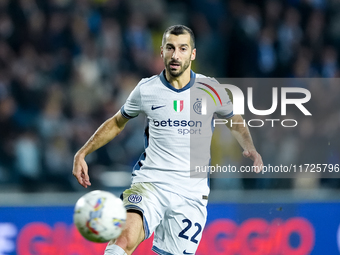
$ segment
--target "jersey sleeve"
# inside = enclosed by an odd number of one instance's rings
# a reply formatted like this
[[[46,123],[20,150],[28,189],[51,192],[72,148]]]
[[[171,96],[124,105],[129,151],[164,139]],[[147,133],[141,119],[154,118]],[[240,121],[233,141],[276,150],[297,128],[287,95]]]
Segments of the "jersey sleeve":
[[[233,111],[233,105],[225,88],[221,87],[220,88],[216,88],[216,90],[220,96],[222,104],[223,105],[218,104],[218,106],[215,112],[219,118],[230,118],[234,116]]]
[[[142,110],[141,103],[142,103],[141,100],[140,87],[141,81],[130,94],[125,103],[121,108],[121,113],[125,118],[130,119],[137,117]]]

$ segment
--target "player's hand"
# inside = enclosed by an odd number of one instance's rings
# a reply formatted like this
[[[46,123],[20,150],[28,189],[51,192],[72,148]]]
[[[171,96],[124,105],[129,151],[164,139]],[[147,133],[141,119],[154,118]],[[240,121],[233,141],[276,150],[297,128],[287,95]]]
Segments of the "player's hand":
[[[263,167],[263,163],[261,155],[255,150],[247,150],[243,151],[243,157],[249,158],[254,161],[253,166],[256,167],[256,173],[260,173],[261,172]]]
[[[73,174],[76,178],[80,185],[81,185],[86,188],[89,186],[91,186],[91,184],[89,180],[88,169],[87,163],[85,161],[84,157],[82,157],[78,155],[77,154],[74,158],[73,169]]]

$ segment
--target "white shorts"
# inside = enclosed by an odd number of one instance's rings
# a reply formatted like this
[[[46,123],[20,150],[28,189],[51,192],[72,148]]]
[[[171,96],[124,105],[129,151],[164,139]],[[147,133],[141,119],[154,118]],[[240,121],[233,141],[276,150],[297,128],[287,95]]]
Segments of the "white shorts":
[[[202,199],[202,201],[192,200],[172,192],[166,191],[153,183],[136,183],[123,193],[123,199],[124,205],[127,210],[134,209],[142,212],[145,235],[145,239],[150,237],[154,232],[154,238],[152,250],[158,254],[163,255],[195,254],[202,236],[202,232],[206,222],[207,212],[206,207],[207,201]]]

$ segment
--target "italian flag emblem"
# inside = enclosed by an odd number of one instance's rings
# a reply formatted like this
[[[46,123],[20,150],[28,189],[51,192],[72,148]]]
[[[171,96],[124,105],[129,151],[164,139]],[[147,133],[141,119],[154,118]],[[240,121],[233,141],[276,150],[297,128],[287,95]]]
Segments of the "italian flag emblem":
[[[183,110],[184,104],[184,100],[174,100],[173,107],[174,105],[174,110],[177,112],[181,112]]]

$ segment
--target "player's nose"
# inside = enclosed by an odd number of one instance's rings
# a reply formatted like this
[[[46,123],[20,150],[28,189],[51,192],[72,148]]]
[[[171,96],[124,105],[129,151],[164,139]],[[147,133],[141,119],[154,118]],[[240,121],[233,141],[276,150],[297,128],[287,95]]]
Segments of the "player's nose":
[[[176,49],[174,49],[172,57],[172,59],[178,59],[178,55],[179,51]]]

